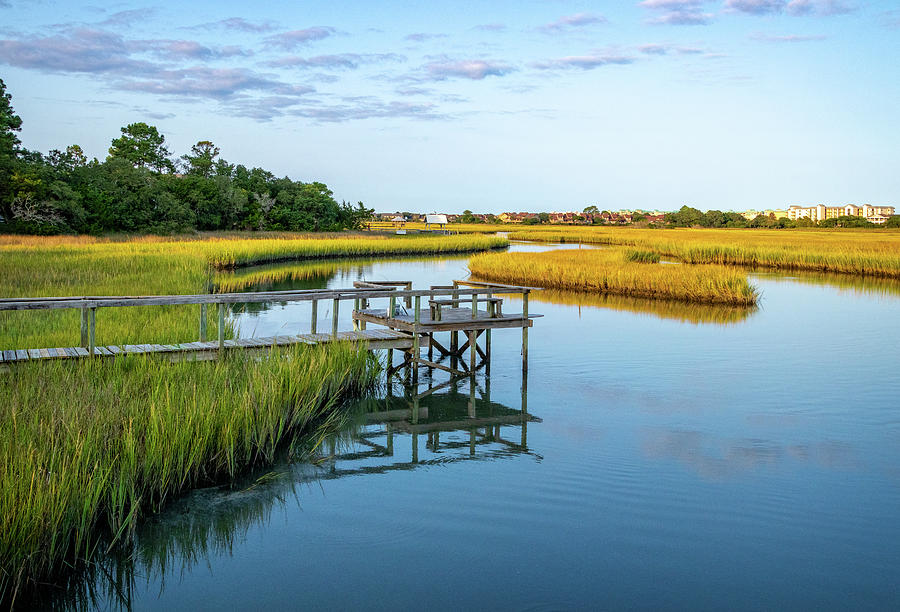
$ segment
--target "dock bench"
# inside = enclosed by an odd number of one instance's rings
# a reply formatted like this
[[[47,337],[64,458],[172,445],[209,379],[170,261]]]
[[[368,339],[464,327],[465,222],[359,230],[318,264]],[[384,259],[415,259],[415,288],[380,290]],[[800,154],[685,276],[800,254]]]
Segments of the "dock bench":
[[[441,313],[441,306],[457,307],[464,302],[469,304],[470,300],[457,298],[455,299],[430,299],[429,304],[432,320],[437,321],[442,320]],[[490,318],[497,318],[502,316],[502,305],[503,299],[495,297],[486,297],[484,298],[476,298],[474,301],[487,304],[487,313]]]

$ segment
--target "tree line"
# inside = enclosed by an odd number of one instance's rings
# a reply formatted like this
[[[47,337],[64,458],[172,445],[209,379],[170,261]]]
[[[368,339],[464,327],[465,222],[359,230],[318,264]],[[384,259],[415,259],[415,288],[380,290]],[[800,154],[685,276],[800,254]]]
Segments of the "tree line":
[[[168,233],[201,230],[336,231],[358,227],[375,212],[362,204],[338,203],[325,183],[295,181],[287,177],[280,178],[262,168],[233,164],[220,157],[220,149],[208,140],[198,141],[187,154],[175,158],[157,128],[141,121],[122,127],[120,136],[112,140],[106,160],[89,159],[78,144],[44,154],[23,148],[17,134],[23,122],[15,113],[4,83],[0,78],[0,232],[37,234],[129,232],[140,233]]]
[[[900,227],[900,216],[891,216],[884,225],[875,224],[860,216],[843,216],[827,219],[817,222],[807,218],[801,218],[794,220],[784,217],[776,218],[774,214],[767,215],[761,214],[749,220],[739,213],[714,210],[702,212],[698,209],[683,205],[677,212],[665,214],[663,221],[666,225],[678,227],[739,228],[768,228],[772,229],[806,227],[832,227],[861,228]]]

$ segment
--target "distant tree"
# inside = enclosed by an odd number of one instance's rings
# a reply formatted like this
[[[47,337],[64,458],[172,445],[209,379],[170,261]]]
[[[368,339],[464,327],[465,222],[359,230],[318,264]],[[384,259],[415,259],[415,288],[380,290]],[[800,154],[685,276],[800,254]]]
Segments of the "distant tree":
[[[70,174],[77,168],[84,167],[88,162],[87,158],[82,149],[79,145],[75,144],[67,147],[64,152],[57,149],[51,150],[47,157],[48,163],[58,172],[62,174]]]
[[[824,219],[818,223],[819,227],[842,227],[849,228],[873,227],[877,226],[861,216],[840,216],[836,218]]]
[[[526,218],[522,220],[522,224],[525,225],[535,225],[539,224],[539,217],[535,216],[536,217],[526,217]]]
[[[11,214],[12,192],[11,179],[18,161],[21,143],[18,137],[17,133],[21,131],[22,120],[14,111],[11,101],[11,95],[7,93],[5,83],[0,78],[0,209],[4,218],[9,218]]]
[[[486,214],[485,217],[486,222],[489,223],[493,224],[498,223],[498,217],[492,214]]]
[[[645,222],[648,218],[644,215],[639,213],[635,213],[632,217],[632,223],[638,223]]]
[[[542,212],[538,214],[539,221],[541,224],[545,224],[549,223],[550,219],[549,213],[543,212]]]
[[[122,136],[113,140],[110,147],[108,159],[122,159],[130,163],[137,168],[148,168],[160,172],[174,170],[174,165],[170,159],[171,154],[165,145],[165,137],[159,133],[156,127],[142,122],[137,122],[121,128]]]
[[[591,205],[584,208],[583,213],[596,215],[600,212],[597,206],[593,205]]]
[[[215,161],[219,154],[220,150],[211,141],[206,140],[198,141],[191,149],[191,153],[183,155],[182,158],[185,168],[187,174],[210,178],[213,174],[216,167]]]
[[[480,218],[474,216],[473,211],[466,209],[459,218],[459,222],[469,224],[480,223],[482,222]]]
[[[900,228],[900,215],[893,215],[888,218],[883,227],[890,228]]]
[[[684,205],[676,213],[667,213],[664,218],[666,222],[676,226],[685,227],[689,227],[701,225],[703,214],[700,210]]]

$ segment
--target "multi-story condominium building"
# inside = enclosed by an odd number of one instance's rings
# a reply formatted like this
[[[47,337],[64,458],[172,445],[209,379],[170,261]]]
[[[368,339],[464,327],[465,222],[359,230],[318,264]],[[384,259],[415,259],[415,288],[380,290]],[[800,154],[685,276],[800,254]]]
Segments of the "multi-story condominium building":
[[[777,219],[788,217],[788,212],[785,210],[779,210],[767,209],[762,211],[750,210],[740,213],[743,217],[749,220],[753,220],[760,215],[767,217],[773,216]]]
[[[893,206],[875,206],[867,204],[857,206],[852,204],[837,206],[827,206],[821,204],[807,207],[795,205],[790,206],[786,215],[792,220],[807,218],[815,222],[842,216],[860,216],[872,223],[881,224],[886,222],[889,217],[893,215],[895,210]]]

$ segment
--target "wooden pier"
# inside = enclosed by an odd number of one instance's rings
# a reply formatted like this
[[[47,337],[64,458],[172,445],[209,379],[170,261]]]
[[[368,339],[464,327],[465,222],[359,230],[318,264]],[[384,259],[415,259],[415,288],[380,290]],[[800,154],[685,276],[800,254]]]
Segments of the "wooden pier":
[[[411,370],[413,382],[417,382],[419,366],[444,370],[456,375],[472,375],[477,368],[490,362],[490,330],[505,328],[521,328],[523,336],[523,371],[527,370],[527,333],[536,315],[528,314],[528,294],[532,288],[460,281],[447,286],[433,286],[426,290],[414,290],[410,281],[365,281],[356,283],[353,289],[282,291],[188,295],[144,296],[86,296],[39,298],[0,298],[0,311],[26,311],[60,309],[77,309],[81,311],[80,345],[60,348],[15,348],[0,351],[0,369],[7,370],[15,363],[61,359],[110,358],[126,354],[163,354],[173,359],[215,359],[225,351],[242,350],[266,350],[272,347],[298,344],[311,345],[342,341],[363,343],[371,350],[386,349],[389,355],[388,377],[404,366]],[[199,306],[198,341],[175,344],[96,345],[97,312],[108,308],[171,305]],[[226,312],[235,304],[267,302],[310,302],[312,314],[309,332],[257,338],[225,339]],[[521,313],[503,313],[502,300],[495,294],[522,294],[524,307]],[[340,302],[354,300],[352,331],[339,331]],[[319,301],[331,302],[331,333],[317,330]],[[207,339],[207,310],[211,304],[218,308],[218,339]],[[451,357],[451,365],[446,365],[432,359],[435,347],[443,357]],[[396,368],[392,362],[394,349],[404,352],[403,362]],[[434,337],[439,332],[448,332],[451,338],[443,343]],[[371,307],[374,300],[386,301],[382,308]],[[470,354],[468,366],[463,358],[467,348]],[[464,344],[459,344],[459,333],[465,336]],[[369,323],[381,327],[367,330]],[[427,347],[429,359],[421,357]],[[483,347],[477,344],[483,335]]]

